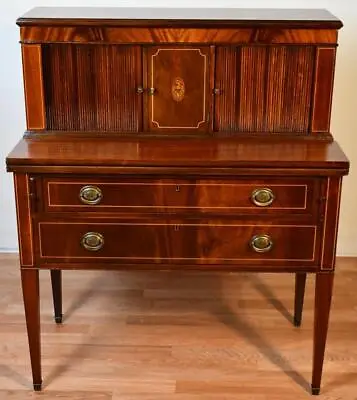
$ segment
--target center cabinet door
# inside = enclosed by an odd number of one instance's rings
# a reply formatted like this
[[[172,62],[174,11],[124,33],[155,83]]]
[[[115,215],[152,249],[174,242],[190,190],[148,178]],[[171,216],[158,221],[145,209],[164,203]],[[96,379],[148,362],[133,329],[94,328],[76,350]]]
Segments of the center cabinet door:
[[[189,46],[185,47],[180,46],[155,46],[147,49],[147,55],[148,77],[147,81],[148,93],[148,130],[158,133],[189,133],[208,132],[211,99],[210,76],[210,47]]]

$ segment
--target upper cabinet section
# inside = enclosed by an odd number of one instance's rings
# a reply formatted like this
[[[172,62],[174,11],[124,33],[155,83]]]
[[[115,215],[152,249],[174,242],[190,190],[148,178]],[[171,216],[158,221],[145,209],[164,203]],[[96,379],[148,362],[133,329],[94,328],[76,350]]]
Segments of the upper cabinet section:
[[[37,8],[20,18],[25,93],[28,131],[78,132],[132,134],[172,134],[220,136],[276,134],[323,137],[329,137],[331,104],[338,30],[343,24],[326,10],[175,9]]]

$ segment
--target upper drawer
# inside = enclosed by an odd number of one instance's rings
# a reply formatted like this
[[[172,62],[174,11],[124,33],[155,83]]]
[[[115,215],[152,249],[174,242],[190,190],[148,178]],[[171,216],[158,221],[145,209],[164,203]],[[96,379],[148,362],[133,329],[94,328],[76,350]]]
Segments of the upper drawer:
[[[61,178],[45,178],[43,187],[46,211],[55,211],[60,212],[79,211],[116,212],[126,211],[139,212],[172,212],[176,211],[207,213],[228,213],[279,214],[283,213],[296,214],[315,214],[317,203],[314,199],[319,188],[319,180],[309,179],[277,179],[215,180],[207,179],[201,180],[148,179],[116,180],[108,178],[95,179],[86,177],[80,178]]]

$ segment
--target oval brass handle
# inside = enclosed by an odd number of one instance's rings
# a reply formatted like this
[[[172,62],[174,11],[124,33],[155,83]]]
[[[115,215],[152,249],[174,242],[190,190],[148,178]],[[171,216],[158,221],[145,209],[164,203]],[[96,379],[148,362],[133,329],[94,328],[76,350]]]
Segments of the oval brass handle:
[[[257,188],[252,192],[251,199],[253,203],[257,206],[261,207],[265,207],[271,205],[275,199],[275,196],[272,190],[268,188]]]
[[[79,197],[82,203],[90,205],[95,205],[100,203],[103,197],[102,191],[96,186],[91,185],[87,185],[87,186],[82,187],[79,194]]]
[[[136,90],[137,94],[141,94],[144,93],[144,88],[142,86],[138,86]]]
[[[84,234],[81,240],[81,244],[86,250],[93,251],[97,251],[101,249],[104,245],[104,236],[101,234],[97,232],[86,232],[88,233]]]
[[[251,239],[251,243],[250,243],[253,250],[258,253],[263,253],[268,252],[272,249],[273,245],[273,242],[270,236],[266,234],[261,234],[263,235],[256,235]]]

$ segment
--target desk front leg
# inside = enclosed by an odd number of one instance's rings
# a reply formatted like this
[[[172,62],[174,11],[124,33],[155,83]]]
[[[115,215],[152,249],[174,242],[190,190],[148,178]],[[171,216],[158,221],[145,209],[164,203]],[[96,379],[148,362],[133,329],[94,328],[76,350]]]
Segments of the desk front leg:
[[[25,312],[30,353],[34,390],[37,391],[41,390],[42,381],[41,372],[41,355],[40,332],[40,306],[39,283],[39,272],[36,268],[26,269],[21,268],[21,274],[23,295]]]
[[[334,272],[320,272],[316,274],[315,299],[314,333],[313,356],[312,390],[312,395],[317,395],[320,393],[320,389],[323,365],[328,326],[332,295],[334,275]]]

